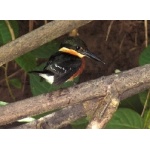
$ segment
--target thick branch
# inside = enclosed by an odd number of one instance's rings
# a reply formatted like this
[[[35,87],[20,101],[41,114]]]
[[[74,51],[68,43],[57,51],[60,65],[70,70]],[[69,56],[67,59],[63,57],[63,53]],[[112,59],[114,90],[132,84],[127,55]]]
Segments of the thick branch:
[[[66,107],[62,109],[51,114],[45,116],[37,120],[15,127],[15,129],[33,129],[38,128],[51,129],[49,128],[54,129],[63,128],[63,127],[80,118],[89,115],[87,114],[91,115],[94,112],[95,108],[96,107],[98,102],[99,102],[98,99],[96,100],[90,100],[83,103],[81,103],[71,106]]]
[[[65,20],[67,21],[53,21],[27,34],[22,36],[11,42],[1,47],[0,48],[0,66],[30,51],[52,40],[70,31],[75,28],[77,28],[86,24],[90,22],[91,21],[81,21],[77,20],[73,21],[74,20],[69,21]]]
[[[83,105],[81,104],[76,104],[78,105],[69,106],[63,109],[48,115],[43,117],[39,119],[26,124],[21,125],[17,127],[14,128],[19,129],[33,129],[37,128],[50,129],[50,128],[52,129],[56,129],[64,127],[66,125],[67,125],[72,122],[84,116],[86,116],[85,112],[84,111]]]
[[[0,107],[0,125],[8,124],[9,123],[28,116],[31,116],[52,110],[65,107],[69,105],[72,105],[77,103],[86,101],[92,99],[103,99],[107,94],[107,87],[113,85],[112,87],[114,87],[117,92],[118,98],[119,99],[121,100],[131,96],[140,92],[146,89],[150,88],[150,65],[146,65],[144,66],[135,68],[128,71],[123,72],[119,74],[115,74],[110,76],[101,78],[77,85],[76,86],[46,94],[42,94],[42,95],[30,98],[20,101],[6,105],[7,106]]]

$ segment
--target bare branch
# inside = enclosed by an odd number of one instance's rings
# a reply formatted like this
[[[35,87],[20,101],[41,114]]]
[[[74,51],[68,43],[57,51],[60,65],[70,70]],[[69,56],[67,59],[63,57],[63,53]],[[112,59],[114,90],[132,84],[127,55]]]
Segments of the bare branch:
[[[92,112],[94,112],[96,106],[99,101],[98,102],[98,98],[97,100],[90,100],[83,103],[81,103],[71,106],[69,106],[55,112],[40,118],[40,119],[33,121],[29,123],[24,124],[13,128],[17,129],[33,129],[38,128],[51,129],[49,128],[54,129],[63,128],[63,127],[80,118],[86,116]]]
[[[80,84],[70,88],[61,90],[46,94],[38,95],[40,96],[33,97],[20,101],[8,104],[8,105],[1,107],[0,108],[0,125],[2,125],[7,124],[26,117],[36,115],[45,112],[53,110],[58,109],[71,105],[86,101],[93,99],[97,99],[102,100],[107,94],[107,92],[108,86],[115,85],[114,87],[119,99],[121,100],[131,96],[147,89],[150,88],[150,65],[144,65],[146,66],[139,67],[117,74],[112,75],[107,77],[99,78],[95,80],[92,80],[88,82]]]
[[[78,119],[81,117],[86,116],[85,112],[84,111],[83,105],[81,104],[76,104],[78,105],[69,106],[61,110],[57,111],[53,113],[43,117],[39,119],[26,124],[21,125],[17,127],[14,128],[19,129],[31,129],[29,128],[33,129],[37,128],[50,129],[50,128],[55,129],[61,128]]]
[[[107,90],[107,94],[104,98],[103,101],[100,101],[96,108],[91,120],[87,127],[87,128],[92,129],[97,129],[104,128],[106,124],[112,117],[112,116],[117,109],[119,105],[120,100],[118,99],[119,95],[117,94],[119,94],[115,88],[116,85],[115,85],[112,84],[108,86]]]
[[[90,22],[91,21],[86,21],[80,20],[82,21],[77,20],[73,21],[74,20],[69,21],[65,20],[67,21],[53,21],[27,34],[22,36],[11,42],[1,47],[0,48],[0,66],[1,66],[6,63],[36,48],[58,37],[70,31],[75,28],[77,28]]]

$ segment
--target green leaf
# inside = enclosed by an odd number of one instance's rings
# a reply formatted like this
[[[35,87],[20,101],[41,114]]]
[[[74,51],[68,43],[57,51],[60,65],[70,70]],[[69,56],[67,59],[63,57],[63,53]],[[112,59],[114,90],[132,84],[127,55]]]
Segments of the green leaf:
[[[1,101],[0,102],[0,106],[4,106],[8,104],[7,102]]]
[[[149,64],[150,62],[150,45],[144,49],[139,58],[139,64],[142,65]]]
[[[145,111],[143,119],[144,119],[144,128],[146,128],[150,129],[150,110],[146,111]]]
[[[14,79],[10,79],[9,82],[10,84],[16,88],[21,89],[22,85],[21,81],[17,78],[12,78]]]
[[[0,46],[5,44],[13,40],[12,39],[12,38],[9,30],[7,25],[5,21],[0,21]],[[17,21],[9,21],[12,28],[16,37],[18,37],[19,29],[19,27]]]
[[[87,126],[89,122],[86,118],[87,117],[83,117],[71,123],[72,128],[77,129],[85,129]]]
[[[15,59],[15,60],[19,66],[27,72],[30,71],[36,67],[36,60],[34,56],[30,54],[32,53],[29,53],[31,52],[27,53],[23,55],[18,58]]]
[[[141,113],[143,109],[143,106],[140,99],[138,94],[135,95],[124,100],[120,102],[119,108],[129,108],[139,113]]]
[[[74,83],[75,82],[79,81],[78,80],[78,78],[75,79],[74,82],[67,82],[59,86],[52,85],[47,82],[44,80],[41,81],[42,78],[35,74],[31,74],[33,73],[29,74],[30,80],[30,85],[31,91],[33,95],[34,96],[45,93],[51,92],[57,90],[61,88],[66,88],[72,86]],[[33,69],[36,70],[43,70],[43,69],[45,65],[45,63],[44,63],[39,66]]]
[[[57,42],[53,41],[50,42],[45,44],[36,49],[35,49],[32,51],[31,52],[32,55],[37,58],[48,58],[57,51],[58,51],[59,45]]]
[[[110,129],[142,129],[144,126],[144,122],[140,115],[136,112],[130,109],[126,108],[121,108],[119,109],[115,112],[113,117],[112,118],[108,123],[105,128]]]
[[[5,21],[0,21],[0,44],[3,45],[7,43],[12,40],[10,33]]]
[[[143,107],[147,98],[148,90],[145,91],[140,93],[139,92],[139,97],[141,102],[143,105]],[[150,98],[149,96],[147,107],[150,108]]]

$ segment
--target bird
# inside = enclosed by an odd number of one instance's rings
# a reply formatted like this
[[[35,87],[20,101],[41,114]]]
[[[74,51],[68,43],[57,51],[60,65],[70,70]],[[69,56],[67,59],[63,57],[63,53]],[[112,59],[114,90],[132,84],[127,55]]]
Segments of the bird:
[[[101,59],[94,54],[88,50],[87,46],[83,40],[80,39],[82,38],[76,37],[67,37],[60,45],[58,52],[57,52],[51,56],[50,57],[42,71],[32,71],[28,72],[31,73],[37,74],[41,77],[45,79],[48,83],[55,85],[59,85],[72,80],[77,77],[82,73],[85,68],[85,57],[87,57],[102,63],[105,64]]]

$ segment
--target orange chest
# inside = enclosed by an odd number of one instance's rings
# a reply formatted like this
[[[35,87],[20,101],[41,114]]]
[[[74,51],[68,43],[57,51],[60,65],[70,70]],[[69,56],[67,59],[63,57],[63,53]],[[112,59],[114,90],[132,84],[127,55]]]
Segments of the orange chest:
[[[82,58],[82,63],[80,67],[76,73],[74,75],[73,73],[73,77],[72,75],[68,80],[69,81],[73,80],[75,78],[80,75],[83,71],[85,67],[85,60],[86,59]]]

